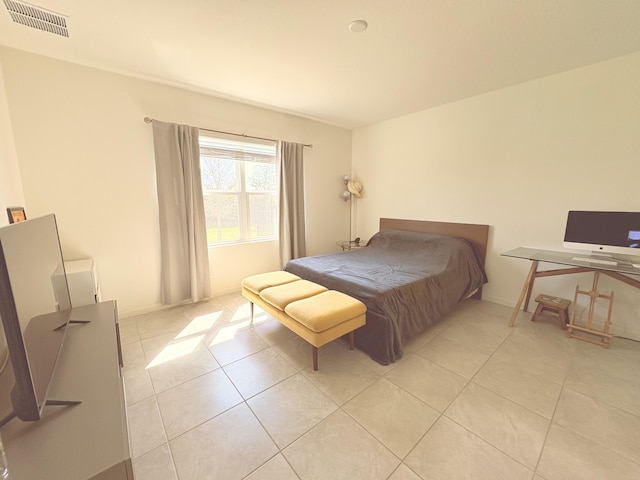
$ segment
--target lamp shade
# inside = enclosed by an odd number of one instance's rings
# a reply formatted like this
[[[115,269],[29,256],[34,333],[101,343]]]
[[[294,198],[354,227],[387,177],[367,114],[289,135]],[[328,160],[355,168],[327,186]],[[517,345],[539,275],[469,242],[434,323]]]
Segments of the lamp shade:
[[[350,193],[357,198],[361,198],[362,197],[361,193],[362,187],[360,183],[356,181],[352,180],[349,180],[347,184],[347,188]]]

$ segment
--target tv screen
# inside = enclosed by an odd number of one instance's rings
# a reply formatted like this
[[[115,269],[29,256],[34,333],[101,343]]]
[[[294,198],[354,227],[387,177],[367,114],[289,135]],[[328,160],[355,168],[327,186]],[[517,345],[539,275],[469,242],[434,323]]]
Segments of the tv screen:
[[[564,240],[564,247],[571,248],[588,249],[595,252],[615,253],[640,255],[640,212],[575,211],[568,211]]]
[[[3,383],[0,389],[0,423],[5,422],[16,416],[23,420],[38,420],[46,403],[51,380],[64,339],[71,306],[55,217],[49,215],[0,228],[0,314],[8,357],[7,366],[0,375]],[[12,371],[7,372],[9,364]]]

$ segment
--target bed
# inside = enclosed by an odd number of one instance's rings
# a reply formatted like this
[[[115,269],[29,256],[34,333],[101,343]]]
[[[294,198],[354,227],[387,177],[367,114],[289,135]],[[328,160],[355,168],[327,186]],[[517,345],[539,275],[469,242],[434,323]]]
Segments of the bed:
[[[365,248],[325,255],[305,257],[289,261],[283,269],[305,279],[345,293],[363,302],[367,307],[366,324],[355,332],[355,346],[385,366],[401,358],[407,342],[449,314],[459,302],[471,296],[480,300],[482,293],[482,285],[488,281],[484,269],[489,227],[484,225],[421,221],[381,218],[379,231],[369,241]]]

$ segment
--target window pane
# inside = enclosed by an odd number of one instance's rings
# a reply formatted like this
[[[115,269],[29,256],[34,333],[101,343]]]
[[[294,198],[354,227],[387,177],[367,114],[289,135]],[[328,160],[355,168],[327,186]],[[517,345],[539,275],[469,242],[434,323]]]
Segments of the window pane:
[[[277,238],[277,203],[278,177],[276,167],[276,142],[244,139],[239,140],[234,136],[222,134],[205,134],[201,132],[199,137],[202,183],[206,218],[208,243],[213,244],[265,240],[273,240]]]
[[[276,172],[275,163],[251,162],[245,162],[246,186],[247,192],[275,192],[277,187]]]
[[[276,195],[272,194],[249,194],[249,215],[250,229],[249,234],[250,238],[256,238],[276,235]]]
[[[224,159],[202,156],[200,161],[203,190],[230,192],[235,192],[240,191],[240,182],[237,162],[231,159]]]
[[[237,194],[217,193],[206,191],[203,193],[207,230],[207,240],[209,243],[222,241],[232,241],[240,239],[240,216],[239,199]]]

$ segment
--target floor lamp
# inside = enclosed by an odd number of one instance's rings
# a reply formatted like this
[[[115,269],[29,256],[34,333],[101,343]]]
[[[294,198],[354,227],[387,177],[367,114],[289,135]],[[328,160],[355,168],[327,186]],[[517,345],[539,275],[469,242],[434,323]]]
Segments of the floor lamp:
[[[354,180],[347,175],[344,175],[342,178],[346,188],[342,193],[342,197],[345,202],[349,200],[349,241],[352,242],[352,230],[354,210],[356,208],[355,199],[362,197],[361,191],[362,187],[360,183]],[[357,238],[355,243],[358,243],[359,238]]]

